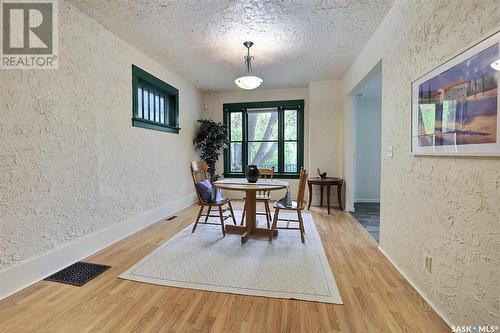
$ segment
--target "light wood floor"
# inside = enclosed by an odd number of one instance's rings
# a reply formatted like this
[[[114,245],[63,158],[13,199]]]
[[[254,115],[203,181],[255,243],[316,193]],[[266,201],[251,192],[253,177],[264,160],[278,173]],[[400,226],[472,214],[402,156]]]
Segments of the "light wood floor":
[[[379,251],[376,244],[361,226],[346,213],[336,210],[329,217],[324,209],[318,208],[311,209],[344,303],[339,305],[208,292],[160,286],[118,279],[117,276],[194,220],[197,207],[191,207],[179,213],[177,219],[158,223],[89,257],[89,261],[112,265],[108,271],[81,287],[41,281],[0,302],[0,332],[207,332],[427,332],[450,332],[449,328],[423,300]],[[241,209],[241,204],[236,202],[235,207]],[[201,232],[204,226],[200,226],[196,232]]]

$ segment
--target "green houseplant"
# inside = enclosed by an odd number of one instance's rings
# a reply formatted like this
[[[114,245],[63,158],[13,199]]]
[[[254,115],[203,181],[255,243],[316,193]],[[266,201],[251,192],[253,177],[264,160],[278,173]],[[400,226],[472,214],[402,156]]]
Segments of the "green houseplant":
[[[206,162],[209,167],[209,174],[212,182],[216,180],[218,176],[216,173],[216,164],[223,149],[226,148],[229,142],[228,137],[227,127],[222,123],[206,119],[201,119],[197,121],[201,124],[200,125],[196,133],[195,139],[193,140],[194,148],[200,153],[200,158]]]

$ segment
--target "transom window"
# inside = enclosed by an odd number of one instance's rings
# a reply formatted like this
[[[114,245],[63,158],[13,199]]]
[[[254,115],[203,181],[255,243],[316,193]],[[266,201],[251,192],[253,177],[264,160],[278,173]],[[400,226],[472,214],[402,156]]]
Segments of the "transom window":
[[[234,177],[243,176],[247,165],[254,164],[261,168],[274,168],[276,177],[296,177],[303,165],[303,138],[304,100],[294,100],[292,101],[280,101],[224,104],[224,121],[228,128],[230,144],[225,152],[224,175]]]
[[[132,68],[133,96],[133,116],[132,120],[133,126],[168,132],[179,133],[178,111],[179,103],[179,93],[177,89],[148,73],[133,64]]]

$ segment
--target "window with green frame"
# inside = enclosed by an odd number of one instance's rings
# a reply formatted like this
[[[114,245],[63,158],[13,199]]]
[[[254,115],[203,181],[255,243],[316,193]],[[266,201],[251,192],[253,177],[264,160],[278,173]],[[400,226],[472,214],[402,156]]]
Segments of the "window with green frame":
[[[167,132],[179,133],[179,90],[134,65],[132,65],[132,83],[133,109],[132,126]]]
[[[254,164],[261,168],[274,168],[276,178],[296,178],[303,164],[304,128],[304,100],[290,100],[286,101],[274,101],[224,104],[224,122],[228,128],[230,144],[224,153],[224,176],[229,177],[243,177],[247,165]]]

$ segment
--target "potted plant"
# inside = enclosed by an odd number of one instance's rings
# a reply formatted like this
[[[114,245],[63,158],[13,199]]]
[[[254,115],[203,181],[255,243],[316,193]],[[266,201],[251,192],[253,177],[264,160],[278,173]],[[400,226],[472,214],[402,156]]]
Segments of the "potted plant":
[[[227,127],[222,123],[206,119],[198,120],[200,126],[193,141],[194,147],[199,153],[202,160],[206,162],[209,167],[209,173],[211,182],[216,181],[219,176],[216,173],[216,164],[223,149],[227,148],[229,142],[228,137]]]

